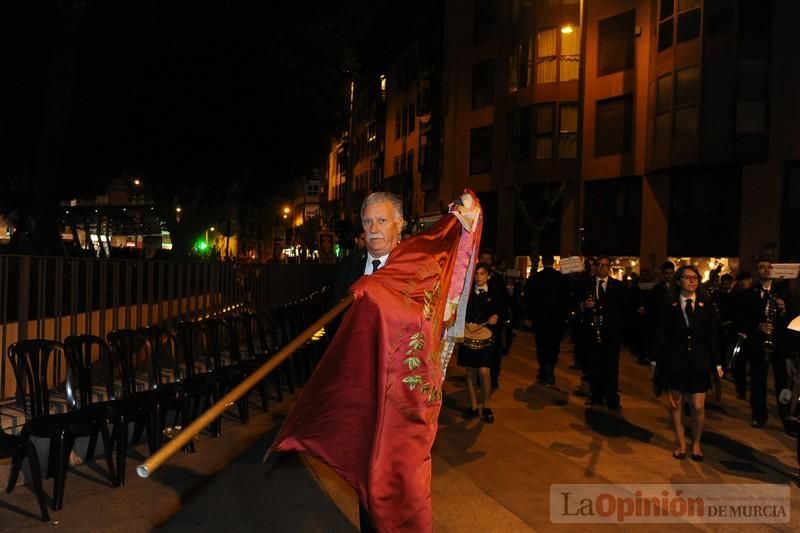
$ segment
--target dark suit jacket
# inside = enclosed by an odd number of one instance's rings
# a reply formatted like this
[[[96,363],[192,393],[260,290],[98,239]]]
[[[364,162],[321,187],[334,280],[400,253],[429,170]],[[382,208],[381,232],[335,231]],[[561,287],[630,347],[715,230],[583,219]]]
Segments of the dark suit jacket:
[[[545,267],[544,269],[531,275],[526,284],[525,293],[525,307],[528,318],[534,321],[534,327],[560,327],[565,313],[569,305],[569,296],[566,282],[562,274],[551,267]]]
[[[602,330],[604,338],[608,342],[617,344],[621,342],[622,334],[626,326],[626,322],[630,316],[630,308],[629,299],[625,285],[621,282],[609,276],[604,299],[601,303],[599,310],[602,315],[603,323]],[[584,299],[588,294],[595,295],[596,278],[592,278],[587,284]],[[588,317],[584,320],[584,324],[588,324],[592,321]],[[591,314],[591,310],[584,311],[587,315]]]
[[[680,373],[694,373],[701,374],[710,372],[715,366],[722,364],[720,350],[719,318],[712,302],[700,298],[694,307],[695,311],[690,327],[686,325],[678,296],[674,296],[665,303],[659,313],[659,320],[656,329],[654,347],[654,357],[658,366],[666,375]]]
[[[363,250],[353,252],[337,264],[335,280],[333,285],[329,307],[336,305],[347,293],[349,289],[364,273],[366,267],[367,255],[367,250]]]

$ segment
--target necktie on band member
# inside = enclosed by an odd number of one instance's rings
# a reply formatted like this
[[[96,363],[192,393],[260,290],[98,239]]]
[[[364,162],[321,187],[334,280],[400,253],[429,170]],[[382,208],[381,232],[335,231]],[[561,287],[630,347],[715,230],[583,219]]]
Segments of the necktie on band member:
[[[687,320],[687,326],[691,326],[692,321],[694,312],[693,303],[692,298],[685,299],[685,312]]]
[[[380,268],[381,264],[381,263],[380,259],[374,259],[372,262],[373,270],[372,268],[372,273],[375,273]]]

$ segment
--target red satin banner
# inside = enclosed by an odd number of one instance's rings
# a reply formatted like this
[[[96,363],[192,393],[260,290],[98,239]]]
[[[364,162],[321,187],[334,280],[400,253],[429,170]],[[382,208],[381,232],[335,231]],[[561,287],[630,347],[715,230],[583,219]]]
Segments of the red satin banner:
[[[431,471],[431,449],[437,430],[437,420],[441,406],[444,369],[452,348],[444,333],[456,318],[454,308],[459,304],[452,294],[463,292],[450,284],[471,285],[471,270],[480,237],[480,221],[476,220],[469,234],[455,214],[448,214],[428,230],[403,242],[392,251],[384,267],[373,275],[360,278],[351,289],[355,300],[309,382],[290,413],[273,445],[273,450],[306,452],[326,463],[353,487],[375,526],[381,532],[410,531],[418,532],[431,531],[433,522],[430,491]]]

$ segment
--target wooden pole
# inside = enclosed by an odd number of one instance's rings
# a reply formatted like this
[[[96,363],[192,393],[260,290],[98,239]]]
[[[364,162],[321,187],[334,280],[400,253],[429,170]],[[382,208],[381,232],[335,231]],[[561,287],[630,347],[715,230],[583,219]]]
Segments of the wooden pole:
[[[229,407],[249,392],[272,371],[306,342],[325,325],[345,310],[352,302],[355,297],[349,292],[339,303],[295,338],[265,363],[185,428],[142,464],[137,467],[137,474],[143,478],[147,478],[154,472],[168,459],[183,447]]]

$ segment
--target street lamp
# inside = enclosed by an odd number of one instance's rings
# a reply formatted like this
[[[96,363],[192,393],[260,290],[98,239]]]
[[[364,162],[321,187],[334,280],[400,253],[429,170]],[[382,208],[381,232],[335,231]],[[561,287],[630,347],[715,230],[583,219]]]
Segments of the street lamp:
[[[571,24],[567,24],[567,25],[562,26],[560,31],[564,34],[569,34],[573,33],[574,29],[572,25]]]

